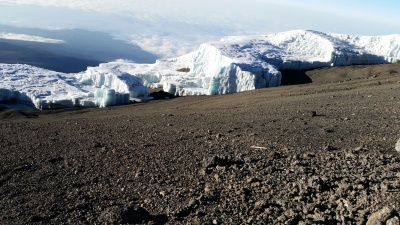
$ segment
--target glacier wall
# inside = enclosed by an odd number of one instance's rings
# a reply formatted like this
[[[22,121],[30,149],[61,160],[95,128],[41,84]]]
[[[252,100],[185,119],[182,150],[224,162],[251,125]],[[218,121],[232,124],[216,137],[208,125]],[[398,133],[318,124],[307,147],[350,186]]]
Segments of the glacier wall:
[[[379,56],[383,57],[385,62],[394,63],[400,61],[400,35],[373,36],[359,36],[339,34],[331,34],[331,36],[337,38],[346,42],[350,45],[356,46],[360,48],[365,50],[372,55]]]
[[[122,72],[116,69],[111,69],[100,66],[98,67],[89,67],[86,72],[81,74],[78,77],[78,81],[82,84],[89,86],[93,86],[97,89],[93,92],[91,92],[87,95],[95,99],[94,104],[95,106],[106,107],[104,106],[127,104],[133,98],[146,98],[149,94],[148,89],[144,86],[141,78],[131,75],[131,74]]]
[[[39,109],[52,109],[76,107],[103,107],[113,105],[127,104],[134,99],[147,99],[149,94],[147,87],[143,86],[140,78],[131,75],[127,73],[123,73],[117,70],[110,70],[106,68],[88,68],[86,72],[75,74],[68,74],[60,73],[26,65],[14,64],[0,64],[0,104],[21,104],[33,107]]]
[[[166,91],[177,96],[192,95],[204,95],[224,94],[244,91],[262,87],[275,86],[279,85],[280,79],[280,73],[275,71],[276,78],[272,79],[272,73],[268,70],[273,70],[273,68],[263,65],[252,65],[252,71],[245,70],[249,65],[235,63],[233,59],[221,54],[217,48],[208,44],[203,44],[198,51],[194,54],[173,60],[181,67],[191,70],[184,75],[180,75],[175,72],[171,73],[165,73],[160,82]]]
[[[178,96],[203,94],[207,95],[232,93],[280,85],[281,75],[280,70],[290,69],[295,70],[302,70],[333,66],[341,66],[363,64],[373,64],[392,63],[400,60],[400,35],[381,36],[375,37],[334,34],[330,34],[314,31],[295,30],[281,33],[256,36],[238,36],[226,37],[217,42],[212,42],[201,45],[198,51],[176,58],[158,61],[154,64],[143,66],[134,65],[135,69],[127,69],[130,73],[142,78],[147,87],[163,87],[164,91]],[[187,68],[188,72],[178,72],[183,68]]]
[[[207,43],[201,45],[199,50],[177,58],[159,60],[154,64],[149,65],[137,64],[122,61],[103,64],[99,67],[110,68],[117,68],[123,72],[127,72],[141,78],[146,86],[152,88],[157,88],[162,87],[165,91],[177,96],[194,95],[208,95],[232,93],[280,85],[281,74],[276,68],[269,64],[262,61],[239,61],[225,54],[217,47],[211,44]]]
[[[64,74],[24,65],[16,65],[0,64],[0,104],[6,102],[16,102],[33,106],[40,109],[49,109],[61,107],[88,106],[105,107],[103,106],[125,104],[135,99],[148,99],[149,92],[147,88],[162,88],[166,91],[177,96],[226,94],[276,86],[280,85],[282,75],[279,71],[286,69],[301,70],[332,66],[340,66],[360,64],[373,64],[392,63],[400,61],[400,35],[374,36],[360,36],[340,34],[329,34],[315,31],[295,30],[281,33],[253,36],[233,36],[223,38],[219,41],[202,44],[198,50],[177,58],[161,59],[152,64],[138,64],[122,60],[101,64],[97,67],[90,67],[84,72],[76,74]]]

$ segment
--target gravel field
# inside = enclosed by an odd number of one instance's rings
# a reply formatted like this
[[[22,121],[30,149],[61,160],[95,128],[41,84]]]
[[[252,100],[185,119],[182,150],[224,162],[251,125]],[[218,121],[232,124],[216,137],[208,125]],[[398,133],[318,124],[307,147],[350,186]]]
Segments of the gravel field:
[[[400,216],[400,154],[395,151],[395,144],[400,137],[400,64],[342,67],[313,70],[304,74],[312,83],[271,88],[220,96],[197,96],[160,100],[115,107],[50,111],[22,111],[0,108],[0,224],[377,224],[398,225]]]

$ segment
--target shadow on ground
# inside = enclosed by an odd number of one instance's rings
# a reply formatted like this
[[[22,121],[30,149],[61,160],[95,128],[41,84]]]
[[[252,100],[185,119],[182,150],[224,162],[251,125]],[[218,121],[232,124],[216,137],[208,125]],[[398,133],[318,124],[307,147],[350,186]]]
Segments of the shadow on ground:
[[[310,77],[306,74],[307,70],[283,70],[281,71],[280,71],[282,75],[281,85],[292,85],[305,84],[312,83],[312,81]]]

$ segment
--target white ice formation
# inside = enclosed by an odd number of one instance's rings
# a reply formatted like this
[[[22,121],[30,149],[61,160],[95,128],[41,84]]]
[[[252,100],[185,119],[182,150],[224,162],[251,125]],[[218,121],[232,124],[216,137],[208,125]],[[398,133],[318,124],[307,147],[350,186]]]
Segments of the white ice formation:
[[[162,88],[167,92],[179,96],[225,94],[275,86],[279,86],[281,81],[281,71],[286,69],[299,70],[311,69],[320,67],[352,65],[357,64],[372,64],[391,63],[400,61],[400,35],[374,36],[357,36],[351,35],[329,34],[313,31],[296,30],[287,32],[256,36],[244,36],[226,37],[217,42],[213,42],[202,44],[199,50],[177,58],[159,60],[154,64],[137,64],[120,60],[103,64],[79,74],[64,74],[40,69],[24,65],[0,65],[0,102],[14,101],[32,104],[38,108],[53,108],[60,105],[65,107],[80,106],[104,106],[128,103],[131,98],[148,96],[148,91],[144,86],[155,88]]]
[[[114,69],[100,68],[90,68],[85,72],[74,74],[66,74],[43,69],[26,65],[12,64],[0,64],[0,103],[17,104],[21,104],[31,106],[38,109],[51,109],[75,107],[77,106],[90,107],[96,106],[101,107],[111,105],[128,104],[132,99],[139,98],[148,98],[148,89],[142,85],[142,80],[139,78]]]
[[[135,64],[123,62],[113,62],[101,65],[101,67],[107,67],[116,68],[142,78],[147,87],[162,87],[165,91],[178,96],[191,95],[203,95],[224,94],[275,86],[279,86],[281,79],[281,70],[289,69],[294,70],[301,70],[332,66],[341,66],[359,64],[371,64],[392,63],[400,60],[400,35],[374,36],[362,36],[329,34],[313,31],[296,30],[287,32],[257,36],[240,36],[226,37],[217,42],[213,42],[202,44],[199,50],[177,58],[160,60],[153,64]]]

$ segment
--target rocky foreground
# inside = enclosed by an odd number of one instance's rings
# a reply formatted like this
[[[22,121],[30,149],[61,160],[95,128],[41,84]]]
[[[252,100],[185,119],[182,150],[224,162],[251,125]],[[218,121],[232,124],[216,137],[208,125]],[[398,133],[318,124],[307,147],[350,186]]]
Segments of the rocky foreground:
[[[393,149],[400,136],[400,64],[387,65],[333,68],[310,71],[305,74],[313,83],[272,88],[221,96],[183,97],[117,107],[34,112],[2,109],[0,113],[0,224],[383,224],[399,224],[400,200],[400,154]]]

